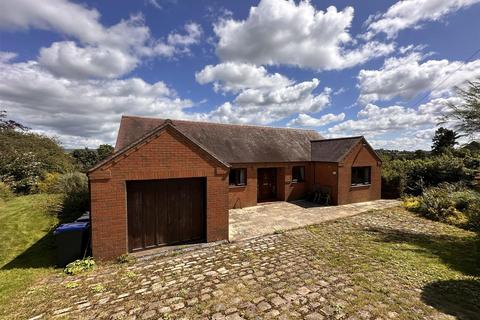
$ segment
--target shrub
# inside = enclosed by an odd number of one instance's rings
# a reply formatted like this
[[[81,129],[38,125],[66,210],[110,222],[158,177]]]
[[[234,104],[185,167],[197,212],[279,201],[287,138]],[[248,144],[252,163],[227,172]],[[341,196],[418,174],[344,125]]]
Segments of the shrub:
[[[69,282],[65,284],[65,287],[69,289],[74,289],[80,286],[79,282]]]
[[[70,263],[65,267],[64,272],[69,275],[75,275],[84,272],[89,271],[94,269],[96,264],[92,257],[88,257],[83,259],[74,261]]]
[[[135,257],[132,256],[126,253],[127,254],[123,254],[117,257],[117,262],[121,264],[127,264],[135,262]]]
[[[85,174],[78,172],[74,172],[68,173],[59,176],[58,181],[54,188],[56,190],[61,190],[65,195],[63,206],[63,215],[62,217],[64,221],[73,220],[79,215],[85,212],[89,207],[89,200],[88,179]]]
[[[61,174],[59,173],[46,173],[44,177],[37,185],[38,191],[41,193],[64,193],[62,192],[64,191],[59,188],[59,181]]]
[[[0,170],[0,178],[4,181],[17,193],[34,193],[38,182],[43,174],[42,164],[35,153],[31,152],[19,152],[15,150],[10,153],[8,161],[0,161],[1,162],[5,162]]]
[[[76,149],[72,151],[71,155],[73,158],[75,162],[77,169],[81,171],[82,172],[86,172],[92,167],[100,160],[97,151],[94,149],[85,148],[83,149]]]
[[[6,201],[12,198],[13,196],[13,194],[11,190],[8,185],[7,186],[4,182],[0,181],[0,200]]]
[[[73,169],[72,158],[64,152],[57,140],[41,135],[24,131],[6,130],[0,130],[0,179],[9,185],[15,193],[28,193],[35,192],[37,184],[46,172],[56,172],[63,173]]]
[[[85,173],[77,172],[72,172],[70,173],[62,174],[58,179],[56,187],[62,192],[67,194],[82,193],[88,193],[88,179]]]
[[[104,285],[101,284],[97,284],[92,287],[91,288],[94,293],[100,293],[106,291],[106,289]]]
[[[406,199],[405,197],[403,204],[406,209],[412,211],[418,211],[420,206],[420,202],[418,198],[419,197],[407,197]]]
[[[409,210],[417,212],[430,219],[444,222],[464,228],[476,230],[480,230],[480,193],[467,188],[461,184],[455,184],[443,183],[436,187],[432,187],[425,190],[422,196],[406,198],[403,205]]]
[[[381,197],[384,199],[396,199],[401,197],[405,188],[405,184],[406,180],[405,178],[405,174],[401,172],[398,172],[394,174],[384,174],[382,171],[382,176],[381,183],[382,181]]]
[[[423,159],[407,160],[400,159],[383,162],[382,173],[382,197],[389,198],[397,198],[404,195],[420,195],[425,188],[435,186],[445,182],[453,183],[462,182],[467,184],[472,182],[476,171],[480,164],[480,158],[470,157],[461,158],[450,155],[443,155]]]
[[[62,204],[62,210],[60,210],[60,217],[62,218],[62,222],[68,222],[73,220],[88,210],[89,204],[88,178],[85,174],[78,172],[72,172],[70,173],[61,174],[55,173],[47,173],[43,179],[38,184],[38,190],[43,193],[54,194],[61,194],[63,199]]]
[[[112,155],[114,151],[114,147],[108,144],[103,144],[98,147],[97,152],[98,156],[100,161],[105,159],[111,155]]]

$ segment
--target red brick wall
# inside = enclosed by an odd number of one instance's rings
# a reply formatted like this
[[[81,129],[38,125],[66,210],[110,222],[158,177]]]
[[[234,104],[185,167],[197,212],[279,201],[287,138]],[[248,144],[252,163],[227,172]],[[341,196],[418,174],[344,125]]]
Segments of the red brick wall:
[[[381,164],[375,157],[369,148],[368,148],[360,144],[352,150],[338,169],[338,180],[339,184],[338,189],[338,204],[343,204],[376,200],[381,199]],[[369,186],[351,187],[351,166],[371,166],[371,185]]]
[[[207,242],[228,239],[228,171],[191,143],[173,130],[168,128],[150,141],[123,155],[111,165],[107,165],[89,174],[91,195],[92,233],[92,243],[93,255],[100,259],[110,259],[127,252],[128,245],[126,201],[126,181],[133,180],[166,179],[170,178],[207,177],[207,211],[206,215],[207,223]]]
[[[232,165],[233,168],[247,168],[247,185],[240,187],[229,187],[228,192],[229,204],[229,208],[240,208],[257,205],[257,168],[277,168],[277,199],[289,201],[299,199],[304,197],[309,189],[309,184],[313,176],[313,165],[307,162],[303,163],[273,163],[237,164]],[[305,171],[306,181],[299,183],[292,183],[292,166],[301,165],[305,166]]]
[[[313,165],[310,163],[298,163],[294,164],[288,164],[285,169],[285,177],[284,181],[285,187],[285,196],[284,200],[288,201],[297,200],[305,197],[307,193],[310,189],[313,178]],[[296,183],[292,182],[292,168],[295,166],[305,166],[305,181]]]
[[[331,204],[338,204],[338,163],[316,162],[314,165],[314,174],[315,178],[312,182],[312,190],[316,190],[325,189],[330,190],[331,194]]]
[[[241,168],[247,168],[247,185],[242,187],[230,187],[228,191],[229,208],[240,208],[257,205],[257,168],[277,168],[277,200],[289,201],[304,198],[308,192],[324,187],[331,191],[331,204],[343,204],[375,200],[380,199],[381,187],[381,165],[369,148],[360,144],[354,148],[340,164],[320,162],[311,163],[307,162],[303,163],[266,163],[244,164],[233,164],[232,167]],[[354,187],[351,186],[351,166],[371,166],[372,182],[370,186]],[[292,167],[298,165],[305,165],[305,171],[306,181],[302,183],[292,183]]]
[[[232,165],[233,168],[247,168],[247,182],[245,186],[229,186],[228,191],[228,202],[229,208],[240,208],[257,205],[257,174],[256,167],[246,164],[241,164],[237,165]]]

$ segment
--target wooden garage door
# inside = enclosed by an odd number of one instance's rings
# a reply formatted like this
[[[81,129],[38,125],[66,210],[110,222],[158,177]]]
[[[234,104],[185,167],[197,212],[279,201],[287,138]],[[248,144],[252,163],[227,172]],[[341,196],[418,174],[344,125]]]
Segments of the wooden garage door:
[[[129,250],[134,251],[166,245],[195,242],[205,240],[205,178],[193,178],[189,179],[175,179],[140,181],[127,181],[128,238],[129,242]]]

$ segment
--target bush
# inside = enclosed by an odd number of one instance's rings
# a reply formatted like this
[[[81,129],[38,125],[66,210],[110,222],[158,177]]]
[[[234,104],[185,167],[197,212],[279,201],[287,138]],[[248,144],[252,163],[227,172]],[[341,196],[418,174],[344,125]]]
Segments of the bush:
[[[37,183],[41,180],[46,172],[57,172],[62,173],[67,172],[73,169],[72,158],[66,154],[58,142],[54,139],[41,135],[29,132],[10,130],[0,130],[0,179],[9,185],[15,193],[27,193],[36,192]]]
[[[41,193],[63,193],[63,190],[59,189],[59,181],[61,174],[59,173],[46,173],[44,177],[37,185],[38,191]]]
[[[135,262],[135,257],[132,256],[126,253],[127,254],[123,254],[117,257],[117,262],[121,264],[129,264]]]
[[[74,172],[68,173],[59,176],[57,184],[53,188],[56,190],[61,190],[65,195],[63,206],[63,212],[62,220],[66,221],[73,220],[77,217],[85,212],[89,207],[89,200],[88,179],[85,174],[78,172]]]
[[[13,196],[13,194],[11,190],[8,185],[7,185],[1,181],[0,182],[0,200],[6,201],[12,198]]]
[[[399,173],[386,175],[382,171],[382,176],[381,183],[382,181],[381,197],[384,199],[396,199],[401,197],[404,192],[405,188],[405,184],[406,180],[404,174],[400,172]]]
[[[94,269],[96,264],[92,257],[88,257],[83,259],[74,261],[70,263],[65,267],[64,272],[65,273],[69,275],[76,275],[83,272],[89,271]]]
[[[430,219],[448,223],[454,225],[464,228],[476,230],[480,231],[480,193],[467,188],[461,184],[455,184],[443,183],[436,187],[432,187],[425,190],[422,196],[406,198],[404,202],[405,207],[410,210],[418,213]]]
[[[98,154],[96,150],[92,149],[85,148],[83,149],[76,149],[72,151],[71,155],[76,165],[77,169],[78,170],[82,172],[86,172],[97,163],[100,159]]]
[[[382,169],[382,197],[389,198],[396,198],[406,195],[420,195],[425,188],[436,186],[443,182],[454,183],[462,182],[468,184],[472,182],[476,171],[480,164],[480,159],[473,157],[460,158],[449,155],[443,155],[423,159],[407,160],[400,159],[389,161],[384,161]]]
[[[0,178],[8,184],[16,193],[27,194],[36,192],[37,183],[40,180],[43,173],[42,164],[35,153],[31,152],[26,152],[22,153],[14,150],[10,155],[10,159],[8,159],[0,170]]]
[[[80,172],[72,172],[64,174],[52,173],[47,173],[44,178],[37,184],[39,192],[50,194],[62,194],[63,196],[61,215],[62,222],[67,222],[72,221],[89,209],[89,200],[88,179],[86,175]]]
[[[73,172],[69,173],[63,174],[59,176],[57,184],[55,187],[62,192],[67,194],[71,194],[88,193],[88,179],[85,173],[78,172]]]

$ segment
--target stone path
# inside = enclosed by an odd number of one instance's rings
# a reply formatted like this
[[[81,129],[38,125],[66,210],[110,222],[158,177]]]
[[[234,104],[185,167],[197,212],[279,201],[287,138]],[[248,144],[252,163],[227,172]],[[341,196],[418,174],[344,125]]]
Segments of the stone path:
[[[379,246],[383,243],[373,230],[390,230],[422,234],[428,237],[443,234],[443,229],[452,227],[422,219],[397,208],[367,213],[314,226],[229,244],[221,245],[179,255],[139,261],[131,264],[109,264],[101,266],[95,271],[77,276],[57,275],[46,280],[28,293],[11,314],[12,318],[38,317],[44,319],[59,317],[78,319],[303,319],[441,319],[452,319],[423,302],[421,295],[428,274],[422,274],[423,269],[403,270],[403,260],[396,264],[389,259],[379,260],[378,249],[370,249],[370,245]],[[407,272],[407,276],[401,276],[401,270]]]
[[[305,200],[298,200],[300,201],[288,202],[279,201],[241,209],[232,209],[229,213],[229,237],[230,241],[244,240],[264,235],[281,232],[287,230],[306,226],[340,218],[356,215],[369,210],[384,209],[400,205],[400,201],[394,200],[381,200],[344,205],[334,206],[317,206]]]

